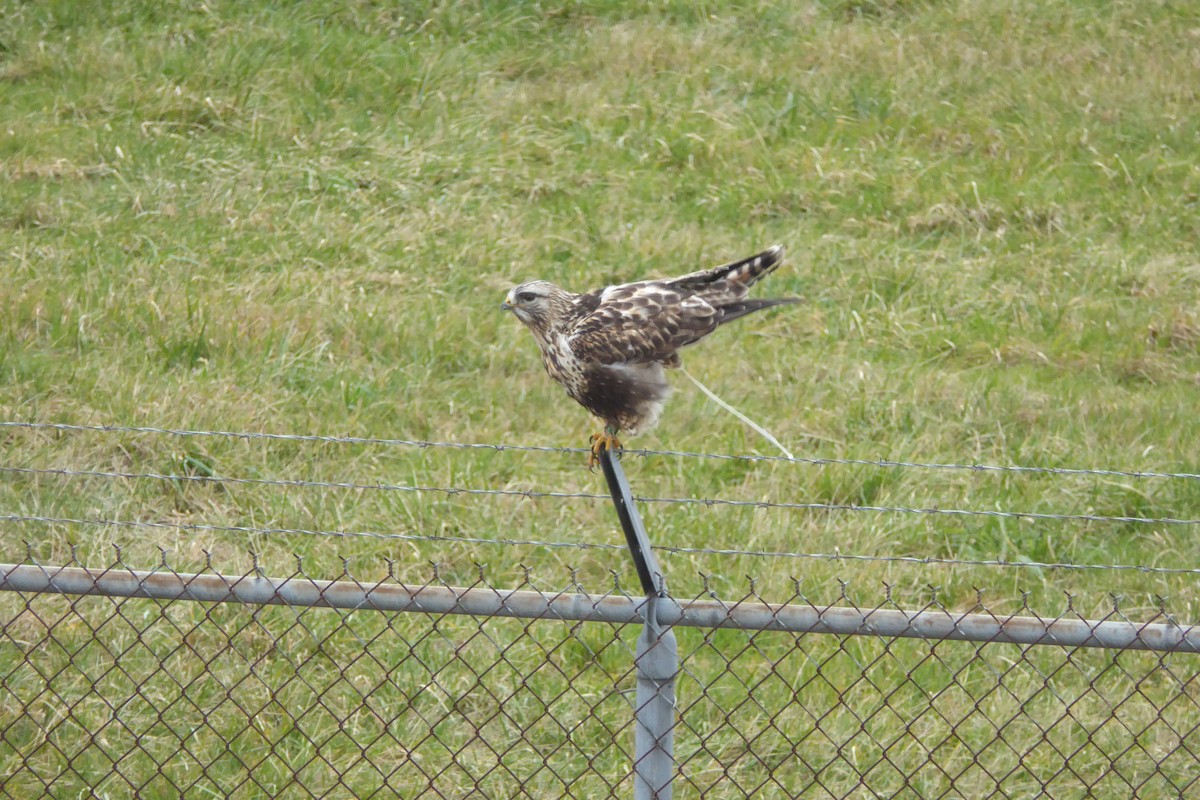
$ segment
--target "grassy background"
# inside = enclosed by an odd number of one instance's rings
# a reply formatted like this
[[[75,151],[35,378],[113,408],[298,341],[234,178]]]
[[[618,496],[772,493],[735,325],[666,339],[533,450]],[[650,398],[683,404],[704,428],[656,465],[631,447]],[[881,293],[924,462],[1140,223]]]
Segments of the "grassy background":
[[[732,325],[686,355],[688,369],[801,455],[1200,472],[1200,140],[1196,74],[1200,21],[1186,5],[1161,2],[594,3],[3,3],[0,11],[0,419],[580,446],[593,425],[542,373],[531,337],[496,307],[511,283],[538,276],[578,289],[696,269],[782,242],[790,255],[765,292],[804,295],[807,304]],[[605,503],[3,475],[0,508],[9,514],[601,543],[622,541]],[[660,545],[899,556],[1194,566],[1193,527],[650,505],[643,512]],[[577,455],[438,450],[5,429],[5,465],[553,491],[602,491]],[[642,495],[1200,518],[1200,481],[996,474],[651,458],[625,461],[634,489]],[[165,546],[175,567],[246,570],[252,550],[269,572],[287,574],[299,553],[313,577],[381,576],[390,557],[400,578],[426,580],[433,560],[449,582],[471,583],[481,562],[499,586],[516,582],[524,564],[555,586],[573,570],[596,591],[633,576],[610,551],[3,523],[7,560],[63,561],[74,544],[87,563],[108,563],[115,543],[131,566],[152,566]],[[1067,591],[1083,614],[1106,614],[1118,593],[1128,614],[1150,614],[1163,596],[1180,619],[1198,619],[1195,576],[662,554],[675,590],[742,595],[750,575],[766,599],[790,598],[796,577],[814,602],[837,600],[844,580],[861,603],[881,603],[886,580],[904,605],[927,603],[931,584],[949,606],[969,608],[982,588],[990,609],[1060,611]],[[682,380],[659,429],[627,445],[724,454],[772,450]]]

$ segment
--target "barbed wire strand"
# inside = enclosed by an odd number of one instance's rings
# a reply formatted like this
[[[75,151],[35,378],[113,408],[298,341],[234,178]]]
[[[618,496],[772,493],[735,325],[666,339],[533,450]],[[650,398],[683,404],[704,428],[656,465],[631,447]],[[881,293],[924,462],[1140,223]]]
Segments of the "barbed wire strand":
[[[279,487],[440,493],[448,495],[475,495],[510,496],[531,498],[588,499],[611,499],[608,494],[588,492],[546,491],[511,489],[453,487],[294,479],[256,478],[139,472],[17,467],[0,465],[0,473],[72,477],[96,477],[110,479],[177,481],[199,483],[257,485]]]
[[[487,544],[504,546],[523,545],[556,548],[593,549],[626,549],[624,545],[596,543],[580,543],[499,538],[473,537],[426,534],[389,533],[370,531],[338,531],[285,527],[266,527],[168,521],[59,517],[38,515],[0,514],[0,522],[58,524],[86,526],[165,529],[188,531],[204,531],[220,533],[239,533],[269,535],[301,535],[340,538],[368,538],[390,540],[446,542],[470,544]]]
[[[1200,525],[1200,519],[1185,519],[1166,517],[1152,517],[954,508],[890,506],[844,503],[759,501],[713,498],[634,496],[635,501],[645,503],[736,507],[763,509],[889,513],[1003,518],[1028,520],[1171,525]],[[249,484],[271,486],[439,493],[447,495],[507,496],[511,497],[607,500],[612,499],[607,494],[584,492],[543,491],[527,489],[478,488],[356,483],[291,479],[253,478],[108,471],[0,466],[0,473],[9,473],[72,477],[99,477],[109,479],[143,479],[221,484]]]
[[[1200,473],[1096,468],[1077,468],[1016,465],[972,464],[909,461],[888,459],[826,458],[816,457],[706,453],[674,450],[626,449],[623,455],[641,457],[652,456],[752,462],[781,462],[820,466],[840,465],[956,471],[1041,474],[1067,476],[1099,476],[1141,479],[1167,479],[1200,480]],[[16,428],[90,432],[144,433],[186,437],[217,437],[237,439],[398,446],[476,450],[581,454],[590,452],[589,448],[511,444],[470,443],[392,438],[204,430],[174,429],[148,426],[98,425],[12,421],[0,421],[0,428]]]
[[[508,538],[496,538],[361,531],[337,531],[283,527],[266,527],[166,521],[60,517],[18,514],[0,514],[0,522],[167,529],[269,535],[291,534],[343,538],[369,538],[389,540],[423,541],[504,546],[527,546],[589,550],[626,550],[625,544],[549,541]],[[868,562],[1018,568],[1105,571],[1130,571],[1159,574],[1200,574],[1200,568],[1171,567],[1119,564],[1081,564],[1066,562],[1046,562],[904,556],[886,556],[840,553],[811,553],[665,546],[659,545],[654,550],[673,554],[735,556]]]

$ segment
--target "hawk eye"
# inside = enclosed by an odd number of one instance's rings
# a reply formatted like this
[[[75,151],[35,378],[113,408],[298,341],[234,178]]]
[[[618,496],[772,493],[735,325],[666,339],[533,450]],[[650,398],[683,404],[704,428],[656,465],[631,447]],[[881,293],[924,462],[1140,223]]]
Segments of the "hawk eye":
[[[523,303],[528,303],[532,302],[536,299],[537,295],[532,292],[527,291],[521,292],[516,296],[518,300]]]

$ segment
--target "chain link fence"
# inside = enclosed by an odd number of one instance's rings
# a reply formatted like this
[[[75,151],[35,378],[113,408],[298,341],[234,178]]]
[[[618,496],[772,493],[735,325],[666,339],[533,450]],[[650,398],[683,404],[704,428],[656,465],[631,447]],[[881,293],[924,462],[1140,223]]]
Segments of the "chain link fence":
[[[597,595],[568,582],[553,592],[523,576],[512,585],[481,575],[473,586],[451,587],[433,573],[424,585],[401,584],[388,576],[368,583],[346,574],[331,583],[298,572],[284,578],[175,572],[167,563],[140,573],[119,560],[100,569],[29,564],[0,567],[0,718],[0,797],[631,797],[634,767],[635,649],[646,601],[612,586]],[[679,797],[1183,797],[1195,790],[1200,771],[1200,710],[1196,660],[1200,631],[1179,626],[1163,613],[1133,620],[1115,606],[1103,621],[1072,615],[992,614],[982,605],[960,613],[931,602],[926,608],[816,606],[799,594],[770,605],[757,595],[721,600],[703,595],[674,604],[670,624],[679,639],[673,789]]]
[[[651,547],[636,508],[657,502],[831,511],[837,504],[634,497],[615,461],[604,459],[610,494],[221,476],[195,467],[173,472],[3,464],[14,508],[0,510],[1,540],[13,563],[0,564],[0,797],[668,798],[1072,798],[1185,797],[1200,792],[1200,633],[1186,598],[1177,620],[1166,602],[1064,598],[1059,606],[1006,595],[878,592],[812,597],[795,580],[733,590],[729,581],[659,569],[654,550],[677,557],[859,559],[886,565],[946,564],[1130,575],[1150,573],[1159,581],[1191,582],[1198,571],[1183,563],[1105,565],[864,554],[770,553],[738,548]],[[233,489],[439,494],[452,499],[613,499],[628,544],[489,539],[448,531],[354,531],[208,520],[183,498],[178,514],[106,516],[104,505],[22,503],[21,496],[48,497],[41,481],[85,479],[120,509],[147,483],[173,493],[203,482],[230,497]],[[635,562],[640,589],[578,573],[549,556],[536,568],[418,569],[395,550],[420,544],[471,548],[519,545]],[[345,560],[340,574],[297,557],[294,567],[217,568],[211,555],[161,546],[203,533],[360,546],[355,568]],[[891,514],[1182,528],[1197,522],[1184,516],[1070,514],[962,508],[843,506]],[[1059,476],[1196,481],[1195,474],[826,460],[822,464]],[[260,443],[515,449],[491,445],[117,428],[132,435],[210,436]],[[86,554],[60,547],[15,549],[30,529],[94,533]],[[3,423],[37,433],[111,432],[109,427]],[[138,543],[102,557],[96,547],[118,534]],[[687,588],[671,597],[663,575]]]

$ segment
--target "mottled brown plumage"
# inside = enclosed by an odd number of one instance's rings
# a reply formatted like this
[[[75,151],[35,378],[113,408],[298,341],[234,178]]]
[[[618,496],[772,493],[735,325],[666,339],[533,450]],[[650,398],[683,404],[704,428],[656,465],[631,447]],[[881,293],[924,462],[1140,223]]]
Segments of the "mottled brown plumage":
[[[607,424],[611,437],[618,432],[637,434],[656,425],[670,389],[663,369],[680,366],[679,349],[701,339],[722,324],[767,307],[796,302],[796,298],[748,299],[748,288],[775,269],[783,257],[783,247],[776,246],[754,256],[718,267],[670,279],[644,281],[612,286],[585,294],[574,294],[545,281],[532,281],[512,288],[502,308],[512,311],[531,331],[539,347],[547,373],[564,387],[570,396]]]

